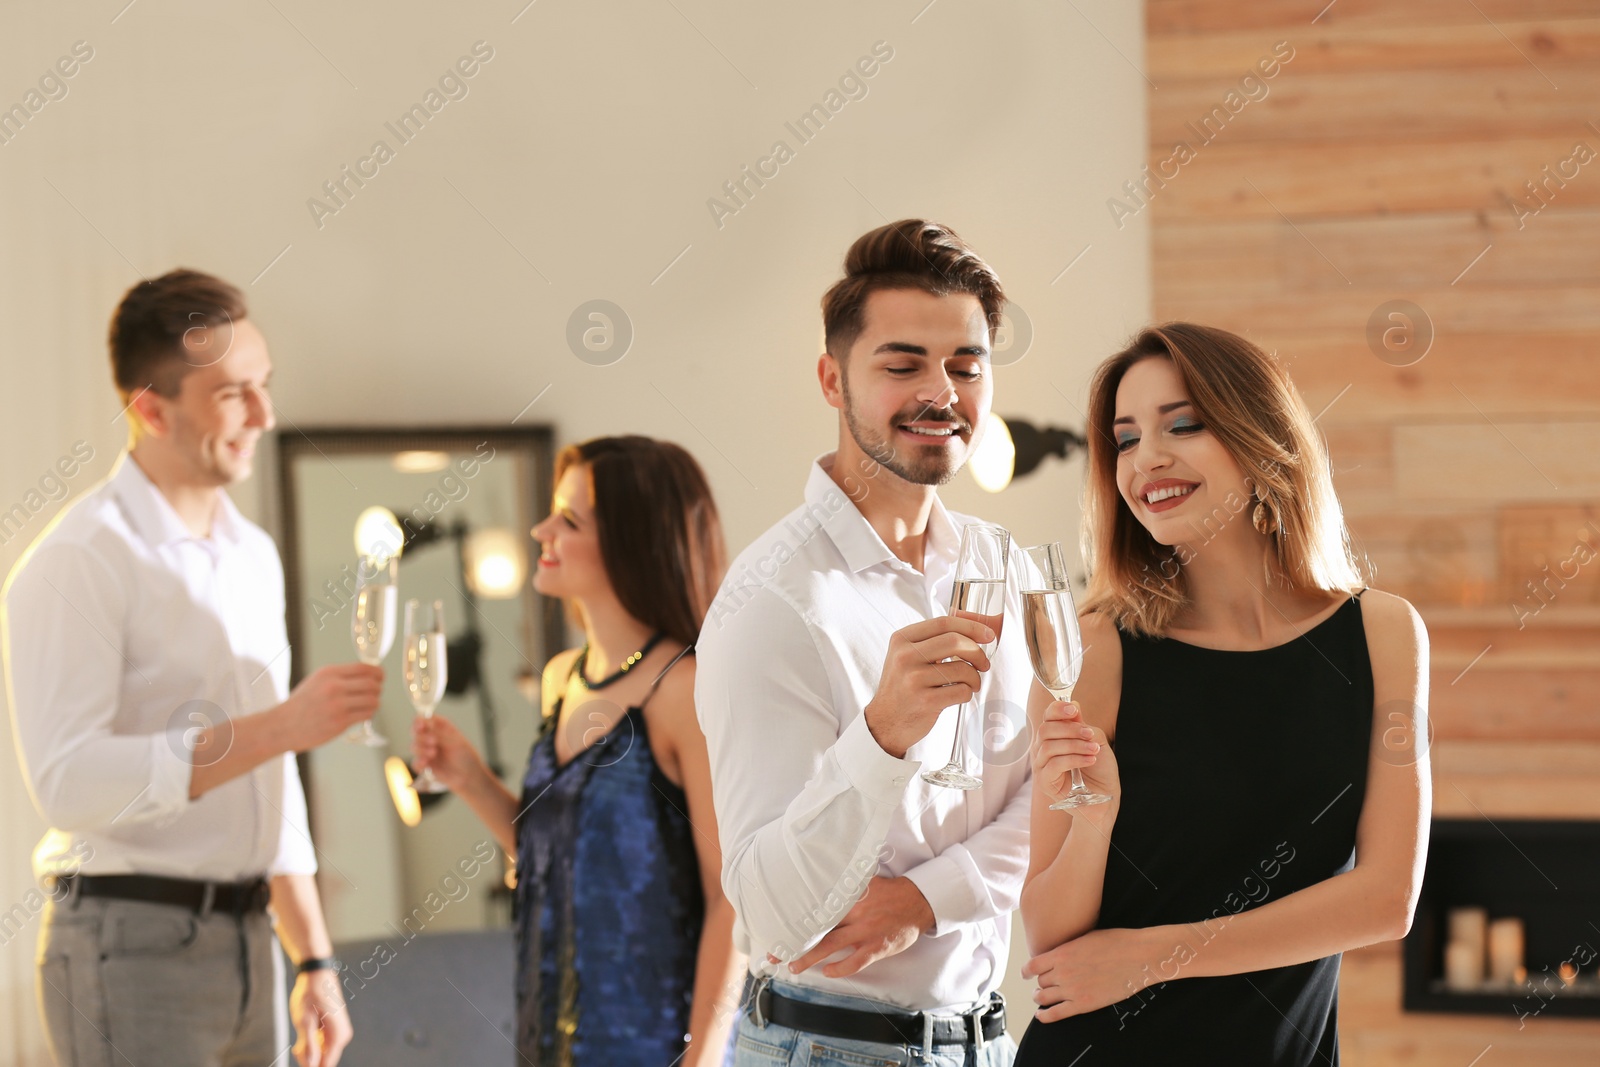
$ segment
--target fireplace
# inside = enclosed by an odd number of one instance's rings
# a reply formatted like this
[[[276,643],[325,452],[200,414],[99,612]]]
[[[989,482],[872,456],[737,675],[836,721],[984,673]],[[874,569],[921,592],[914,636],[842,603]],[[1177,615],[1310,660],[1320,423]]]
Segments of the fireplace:
[[[1600,1016],[1600,822],[1466,819],[1434,820],[1424,882],[1413,925],[1403,949],[1403,1006],[1406,1011],[1476,1013],[1525,1019],[1537,1016]],[[1472,982],[1459,967],[1474,955],[1470,948],[1455,949],[1456,979],[1447,980],[1447,943],[1451,938],[1451,912],[1460,909],[1483,909],[1489,920],[1521,919],[1520,936],[1512,923],[1499,926],[1502,969],[1512,944],[1521,941],[1523,976]],[[1475,926],[1471,913],[1458,913],[1457,943],[1471,943],[1459,929]]]

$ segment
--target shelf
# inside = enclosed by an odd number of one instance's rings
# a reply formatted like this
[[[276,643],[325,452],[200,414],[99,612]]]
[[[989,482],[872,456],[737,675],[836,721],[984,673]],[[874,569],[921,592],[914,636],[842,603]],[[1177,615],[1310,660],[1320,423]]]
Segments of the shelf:
[[[1592,902],[1600,896],[1600,821],[1437,819],[1433,823],[1424,881],[1412,927],[1403,944],[1403,1006],[1405,1011],[1492,1015],[1521,1020],[1531,1017],[1600,1017],[1600,977],[1596,977],[1595,962],[1600,956],[1600,929],[1593,926]],[[1524,964],[1535,984],[1504,984],[1479,992],[1452,992],[1441,979],[1449,910],[1460,907],[1486,908],[1491,919],[1516,916],[1524,923],[1526,943]],[[1571,987],[1552,976],[1563,962],[1572,962],[1580,969]]]

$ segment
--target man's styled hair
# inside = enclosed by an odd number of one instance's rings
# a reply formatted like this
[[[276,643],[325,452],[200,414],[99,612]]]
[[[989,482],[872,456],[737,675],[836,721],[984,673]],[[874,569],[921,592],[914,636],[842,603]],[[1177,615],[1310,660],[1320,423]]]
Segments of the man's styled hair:
[[[180,268],[154,279],[142,280],[126,293],[112,317],[108,337],[114,381],[124,401],[130,401],[135,394],[147,387],[163,397],[176,397],[185,373],[214,359],[196,360],[185,354],[185,336],[189,331],[228,325],[248,317],[244,294],[231,284],[209,274]]]
[[[915,289],[937,296],[968,292],[978,299],[985,313],[991,345],[1000,322],[1005,296],[997,273],[953,231],[942,224],[922,219],[904,219],[870,231],[856,240],[845,255],[845,276],[830,288],[822,300],[826,351],[842,362],[864,326],[864,311],[868,295],[878,290]]]

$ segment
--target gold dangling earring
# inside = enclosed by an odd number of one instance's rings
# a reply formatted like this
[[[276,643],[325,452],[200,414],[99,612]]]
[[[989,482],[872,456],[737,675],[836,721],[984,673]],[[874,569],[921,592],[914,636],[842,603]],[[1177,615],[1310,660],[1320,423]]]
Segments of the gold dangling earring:
[[[1258,501],[1252,512],[1252,522],[1255,529],[1262,535],[1267,535],[1278,524],[1275,509],[1269,508],[1264,497],[1262,497],[1258,486],[1255,494]]]

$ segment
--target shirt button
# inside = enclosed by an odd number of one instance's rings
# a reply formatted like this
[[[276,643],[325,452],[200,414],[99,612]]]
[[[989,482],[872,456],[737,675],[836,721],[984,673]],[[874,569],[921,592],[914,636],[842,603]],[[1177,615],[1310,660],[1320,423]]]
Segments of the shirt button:
[[[902,774],[901,776],[897,776],[892,779],[892,784],[897,785],[903,785],[907,779]]]

